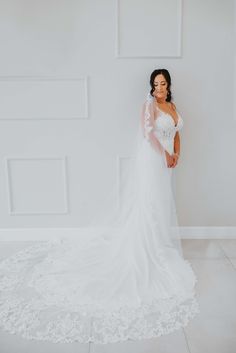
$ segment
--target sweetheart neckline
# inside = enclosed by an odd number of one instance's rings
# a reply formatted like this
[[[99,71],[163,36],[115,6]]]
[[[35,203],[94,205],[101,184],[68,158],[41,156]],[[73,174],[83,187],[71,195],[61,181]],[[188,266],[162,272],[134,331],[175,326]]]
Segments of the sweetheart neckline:
[[[160,109],[156,104],[156,109],[165,115],[169,116],[173,122],[175,128],[176,126],[177,128],[180,119],[179,116],[178,112],[176,111],[178,119],[176,124],[175,125],[175,121],[171,115],[172,114],[169,114]]]
[[[177,111],[176,111],[178,119],[176,125],[175,122],[172,116],[170,115],[172,114],[169,114],[163,111],[157,107],[157,110],[161,112],[163,114],[169,116],[172,121],[174,125],[174,127],[177,127],[179,123],[180,119],[180,117]],[[157,117],[155,120],[156,123],[157,119]]]

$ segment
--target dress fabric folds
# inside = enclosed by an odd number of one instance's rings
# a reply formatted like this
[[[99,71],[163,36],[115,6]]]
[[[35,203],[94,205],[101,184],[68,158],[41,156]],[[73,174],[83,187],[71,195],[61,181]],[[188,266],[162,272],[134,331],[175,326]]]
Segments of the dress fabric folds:
[[[159,110],[151,96],[143,105],[141,124],[143,137],[137,151],[135,162],[133,186],[135,192],[122,222],[113,227],[102,228],[88,227],[85,234],[78,229],[78,236],[74,239],[62,238],[44,242],[28,247],[1,261],[0,266],[0,327],[13,334],[17,334],[27,339],[44,340],[55,342],[103,343],[152,338],[170,333],[185,326],[199,311],[199,305],[195,295],[195,286],[197,279],[189,262],[183,258],[174,199],[171,184],[173,169],[167,167],[164,151],[173,152],[174,136],[183,126],[183,120],[179,113],[177,125],[171,116]]]

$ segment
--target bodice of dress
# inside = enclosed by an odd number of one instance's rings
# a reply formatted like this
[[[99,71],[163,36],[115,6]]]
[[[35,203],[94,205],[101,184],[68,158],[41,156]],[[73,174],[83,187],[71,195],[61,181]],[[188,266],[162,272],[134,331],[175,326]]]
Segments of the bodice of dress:
[[[171,115],[162,111],[161,110],[157,108],[158,112],[159,113],[157,118],[155,121],[155,134],[165,150],[167,150],[170,155],[174,152],[174,139],[176,132],[180,130],[183,126],[183,120],[179,113],[177,111],[178,120],[176,125]]]

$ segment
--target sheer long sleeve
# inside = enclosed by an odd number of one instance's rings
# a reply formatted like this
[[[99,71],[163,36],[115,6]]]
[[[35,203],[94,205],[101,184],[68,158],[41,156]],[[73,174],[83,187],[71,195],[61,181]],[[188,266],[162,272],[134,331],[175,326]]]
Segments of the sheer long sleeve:
[[[155,150],[160,153],[163,153],[164,151],[163,147],[159,141],[155,133],[155,117],[154,108],[155,110],[153,99],[147,99],[143,105],[142,107],[141,120],[141,125],[143,133],[144,138],[148,141]]]

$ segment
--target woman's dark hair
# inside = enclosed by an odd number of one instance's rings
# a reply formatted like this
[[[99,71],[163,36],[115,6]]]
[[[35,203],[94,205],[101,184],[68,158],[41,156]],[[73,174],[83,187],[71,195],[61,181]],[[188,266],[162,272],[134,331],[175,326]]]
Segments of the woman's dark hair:
[[[171,78],[169,73],[168,70],[164,69],[157,69],[153,71],[150,77],[150,81],[151,89],[150,93],[153,97],[153,93],[155,89],[154,84],[154,80],[157,75],[162,74],[165,78],[167,82],[167,96],[166,101],[169,102],[170,102],[172,98],[171,89],[170,91],[171,83]]]

